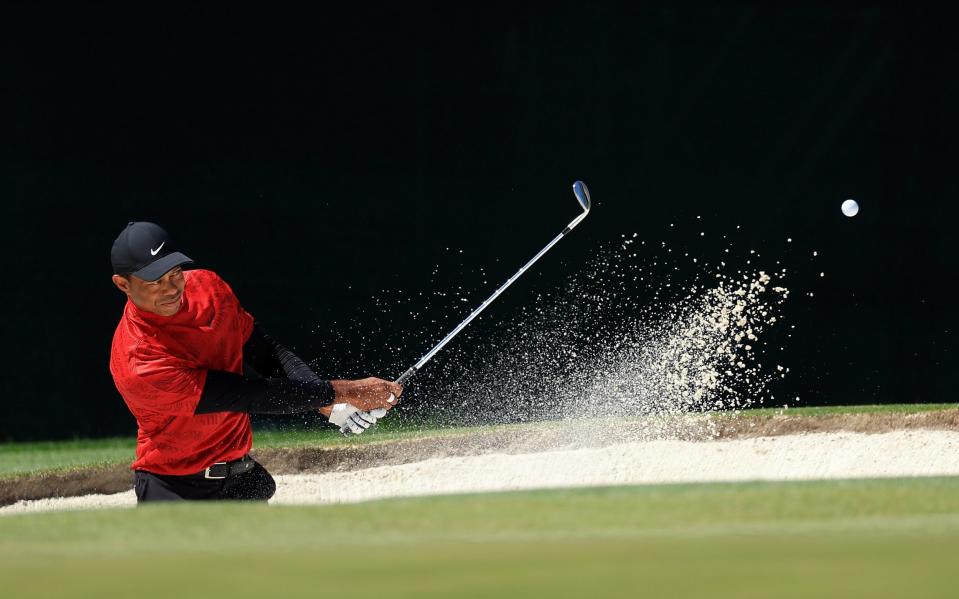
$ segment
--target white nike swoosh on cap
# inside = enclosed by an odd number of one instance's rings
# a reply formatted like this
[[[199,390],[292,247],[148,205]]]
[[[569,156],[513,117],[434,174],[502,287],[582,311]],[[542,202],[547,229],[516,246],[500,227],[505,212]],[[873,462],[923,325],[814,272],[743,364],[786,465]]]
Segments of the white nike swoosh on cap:
[[[150,250],[152,256],[156,256],[157,254],[162,248],[165,244],[165,240],[155,250],[153,249]]]

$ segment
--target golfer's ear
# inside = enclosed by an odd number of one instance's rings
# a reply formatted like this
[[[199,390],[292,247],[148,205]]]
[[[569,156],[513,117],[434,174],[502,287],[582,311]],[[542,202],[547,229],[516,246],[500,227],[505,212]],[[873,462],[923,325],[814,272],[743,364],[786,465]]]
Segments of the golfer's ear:
[[[113,282],[120,291],[127,295],[130,295],[130,281],[126,278],[117,274],[112,275]]]

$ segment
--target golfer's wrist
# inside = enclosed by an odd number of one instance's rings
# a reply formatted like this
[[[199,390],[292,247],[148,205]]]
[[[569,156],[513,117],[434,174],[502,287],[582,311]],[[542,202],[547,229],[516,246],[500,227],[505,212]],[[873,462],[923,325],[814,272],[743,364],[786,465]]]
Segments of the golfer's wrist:
[[[329,382],[333,392],[334,399],[333,403],[342,403],[345,396],[348,395],[348,388],[351,381],[345,380],[330,380]]]
[[[329,383],[333,391],[333,403],[338,404],[342,403],[346,404],[350,404],[360,409],[367,410],[377,407],[376,402],[370,396],[369,384],[365,378],[364,380],[330,380]]]

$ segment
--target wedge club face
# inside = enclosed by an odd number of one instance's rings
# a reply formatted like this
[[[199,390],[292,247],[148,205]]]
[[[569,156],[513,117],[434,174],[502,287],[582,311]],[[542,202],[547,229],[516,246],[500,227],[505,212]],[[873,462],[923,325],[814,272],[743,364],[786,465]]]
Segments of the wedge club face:
[[[583,181],[576,181],[573,185],[573,193],[585,212],[589,211],[591,206],[591,202],[588,189]]]

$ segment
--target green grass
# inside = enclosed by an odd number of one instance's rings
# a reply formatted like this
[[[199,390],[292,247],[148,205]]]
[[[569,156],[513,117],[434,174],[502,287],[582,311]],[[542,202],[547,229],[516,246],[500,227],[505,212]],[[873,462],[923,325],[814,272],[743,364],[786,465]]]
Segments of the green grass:
[[[789,415],[800,416],[811,416],[815,417],[842,414],[902,413],[907,414],[935,411],[956,408],[957,404],[938,403],[936,404],[894,404],[847,406],[808,407],[786,408],[765,408],[744,410],[738,413],[749,416]]]
[[[952,565],[959,546],[959,477],[890,480],[647,486],[402,499],[341,506],[287,507],[227,504],[160,505],[131,510],[68,512],[0,517],[0,578],[5,596],[22,598],[55,596],[126,597],[368,597],[738,597],[954,597],[956,593]]]
[[[0,443],[0,481],[40,472],[52,472],[128,463],[132,461],[135,445],[134,438],[108,438],[100,439],[18,443]],[[255,431],[254,446],[262,448],[281,447],[317,447],[368,443],[395,439],[420,437],[426,434],[439,436],[463,434],[473,431],[494,429],[499,427],[436,428],[413,425],[398,425],[387,419],[363,435],[343,438],[332,425],[317,430]],[[912,413],[956,408],[956,404],[889,404],[880,405],[789,408],[769,408],[741,411],[737,415],[754,416],[766,416],[778,414],[815,417],[836,414],[877,413],[885,412]]]
[[[24,443],[10,443],[0,444],[0,478],[33,472],[63,470],[107,465],[131,461],[135,447],[135,438],[107,438],[105,439],[56,441]]]
[[[133,460],[135,448],[135,438],[111,438],[56,441],[0,443],[0,480],[16,478],[23,475],[44,472],[53,472],[129,463]],[[378,426],[360,436],[343,437],[335,427],[330,426],[315,430],[270,430],[254,432],[254,447],[269,448],[321,447],[343,445],[352,445],[418,437],[428,434],[435,436],[456,435],[479,429],[481,427],[457,428],[423,428],[387,426]]]

